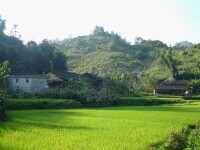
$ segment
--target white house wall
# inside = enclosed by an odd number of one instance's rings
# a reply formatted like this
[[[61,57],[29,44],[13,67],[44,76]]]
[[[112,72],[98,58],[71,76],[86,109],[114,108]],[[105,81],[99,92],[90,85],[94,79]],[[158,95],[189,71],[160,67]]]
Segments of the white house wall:
[[[43,90],[47,88],[48,88],[48,86],[47,79],[41,78],[33,78],[32,81],[32,85],[31,90],[33,93],[42,91]]]
[[[9,79],[9,83],[8,87],[11,88],[18,88],[27,92],[31,92],[32,79],[30,78],[26,78],[14,77],[10,77]],[[27,81],[28,79],[28,83]]]
[[[45,89],[49,87],[48,86],[47,79],[45,78],[40,77],[36,76],[37,77],[32,76],[22,77],[18,76],[20,77],[14,76],[10,76],[8,80],[8,85],[6,86],[10,89],[14,89],[18,88],[24,91],[32,93],[40,92]]]

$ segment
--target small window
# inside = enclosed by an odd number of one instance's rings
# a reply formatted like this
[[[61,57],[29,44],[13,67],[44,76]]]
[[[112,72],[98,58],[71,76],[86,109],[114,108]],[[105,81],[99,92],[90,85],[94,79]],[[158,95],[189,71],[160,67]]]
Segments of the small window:
[[[29,79],[26,79],[26,83],[29,83]]]
[[[20,82],[19,81],[19,79],[16,79],[16,83]]]

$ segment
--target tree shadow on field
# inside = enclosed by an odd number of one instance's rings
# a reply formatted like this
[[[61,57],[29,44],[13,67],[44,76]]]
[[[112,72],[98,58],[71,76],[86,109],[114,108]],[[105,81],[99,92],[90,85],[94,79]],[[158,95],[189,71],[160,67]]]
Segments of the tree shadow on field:
[[[86,114],[78,112],[54,110],[50,110],[48,111],[44,111],[42,114],[42,111],[34,111],[30,111],[33,112],[29,114],[25,113],[29,111],[20,111],[20,114],[21,115],[12,115],[11,113],[9,117],[8,115],[7,121],[4,121],[0,122],[0,132],[1,130],[5,130],[18,131],[16,130],[24,131],[28,129],[35,128],[39,128],[50,129],[55,130],[53,129],[70,130],[84,130],[86,131],[94,129],[86,126],[77,126],[72,124],[72,123],[74,120],[75,119],[71,117],[78,116],[78,117],[82,116],[86,116]],[[63,118],[65,121],[63,124],[59,124],[59,120],[60,121],[62,122]],[[21,112],[23,112],[23,114],[21,114]],[[70,125],[68,124],[69,122],[70,124]],[[37,117],[38,115],[38,119]]]
[[[49,114],[54,115],[63,115],[67,117],[68,116],[84,116],[87,114],[85,114],[81,112],[82,113],[78,112],[64,111],[50,111]]]
[[[16,123],[23,125],[21,126],[31,127],[38,128],[53,129],[60,129],[64,130],[62,129],[73,130],[90,130],[94,129],[89,127],[83,126],[67,126],[61,125],[51,124],[35,122],[20,122],[22,121]]]
[[[160,111],[175,112],[199,112],[200,114],[200,107],[198,108],[185,107],[175,106],[166,106],[168,107],[164,106],[122,106],[120,107],[110,107],[97,109],[100,110],[107,110],[111,111],[109,110],[117,111],[115,110],[120,111],[120,110],[123,111]]]
[[[6,145],[2,145],[0,142],[0,150],[21,150],[19,148],[11,146]]]

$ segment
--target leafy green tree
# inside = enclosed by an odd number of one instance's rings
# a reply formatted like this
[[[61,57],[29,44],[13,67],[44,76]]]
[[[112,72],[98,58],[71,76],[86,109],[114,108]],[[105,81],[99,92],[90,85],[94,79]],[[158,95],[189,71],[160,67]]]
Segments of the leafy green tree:
[[[56,70],[62,71],[66,71],[66,59],[63,58],[61,54],[57,54],[55,47],[46,40],[44,40],[38,45],[36,42],[32,41],[28,42],[27,45],[24,45],[23,41],[20,39],[19,34],[16,28],[17,26],[15,25],[12,32],[9,36],[4,34],[5,24],[5,20],[3,20],[0,16],[0,63],[2,63],[6,60],[8,60],[11,68],[13,72],[34,72],[41,73],[46,72],[53,71],[56,66]]]
[[[135,39],[135,43],[136,45],[140,45],[143,41],[143,38],[139,37],[136,37]]]
[[[62,53],[60,52],[56,52],[56,55],[54,63],[54,70],[57,71],[64,72],[62,71],[67,71],[67,65],[66,64],[67,60],[66,56]]]
[[[5,24],[6,21],[1,18],[1,15],[0,17],[0,33],[3,33],[6,27]]]
[[[93,31],[93,35],[98,36],[104,36],[105,35],[105,31],[103,27],[101,26],[95,26],[94,30]]]
[[[176,61],[173,59],[172,54],[172,50],[168,50],[167,52],[161,55],[161,57],[163,61],[166,65],[170,71],[173,79],[177,80],[179,76],[178,71],[176,64]]]
[[[10,71],[9,67],[7,66],[9,65],[8,61],[5,61],[4,63],[0,65],[0,120],[4,119],[5,117],[5,108],[4,103],[6,96],[5,82],[6,78],[8,75]]]
[[[199,94],[200,90],[200,79],[192,79],[190,82],[189,86],[193,89],[193,93]]]
[[[158,40],[141,40],[140,45],[142,45],[146,47],[148,47],[152,49],[153,47],[153,49],[158,48],[168,48],[168,46],[164,43]]]

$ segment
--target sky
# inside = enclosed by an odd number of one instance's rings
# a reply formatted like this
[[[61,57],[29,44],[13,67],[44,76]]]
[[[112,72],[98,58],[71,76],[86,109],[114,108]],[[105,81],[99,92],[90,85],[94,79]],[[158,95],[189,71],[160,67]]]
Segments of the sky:
[[[184,41],[186,40],[195,43],[200,43],[200,0],[15,0],[0,0],[0,14],[3,19],[6,19],[6,32],[8,35],[15,24],[18,25],[17,30],[21,35],[23,40],[26,42],[32,40],[40,42],[44,39],[52,40],[57,39],[61,40],[65,38],[81,36],[90,34],[96,25],[103,26],[105,30],[110,32],[113,31],[119,34],[129,42],[134,43],[135,37],[141,37],[144,39],[159,40],[169,45],[173,45],[177,42]]]

